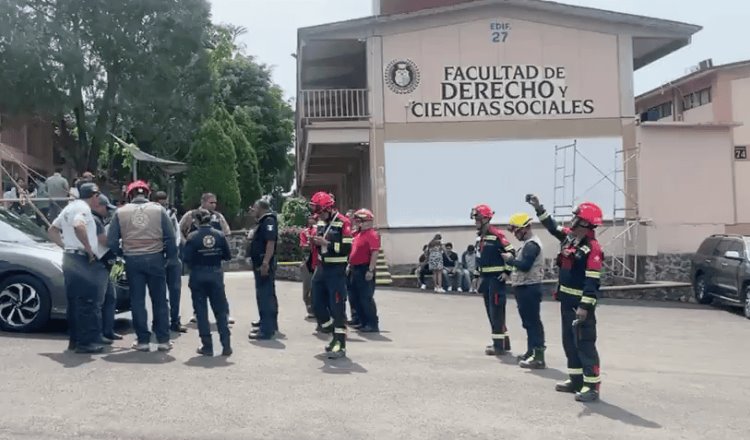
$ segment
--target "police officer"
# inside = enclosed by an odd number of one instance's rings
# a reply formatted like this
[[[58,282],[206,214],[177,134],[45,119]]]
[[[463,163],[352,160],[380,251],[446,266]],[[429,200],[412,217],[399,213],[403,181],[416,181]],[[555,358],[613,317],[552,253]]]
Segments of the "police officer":
[[[82,184],[79,190],[79,198],[67,205],[53,222],[48,231],[49,238],[64,249],[63,262],[63,270],[67,301],[67,318],[69,329],[69,350],[74,350],[78,353],[99,353],[103,350],[100,327],[101,323],[101,302],[98,295],[100,289],[97,285],[97,259],[95,253],[97,245],[96,224],[91,210],[99,205],[99,187],[92,183]]]
[[[211,227],[211,214],[208,210],[198,209],[193,211],[195,222],[198,227],[196,231],[189,234],[184,250],[184,262],[190,268],[189,285],[192,295],[193,307],[196,313],[199,334],[202,345],[198,349],[196,353],[207,356],[213,356],[213,344],[208,317],[208,306],[207,301],[209,301],[214,315],[216,319],[217,329],[223,349],[222,356],[230,356],[232,352],[230,341],[230,331],[228,325],[228,316],[223,273],[221,263],[231,259],[231,252],[225,235]]]
[[[346,356],[346,314],[347,282],[346,269],[352,242],[351,225],[348,218],[336,210],[334,197],[325,192],[318,192],[310,199],[310,205],[312,212],[318,215],[319,221],[316,232],[316,236],[312,238],[312,243],[316,246],[320,264],[313,277],[313,305],[318,324],[323,333],[333,333],[333,337],[329,345],[325,349],[329,358],[340,358]]]
[[[540,314],[542,295],[542,283],[544,272],[544,258],[541,240],[533,232],[531,228],[532,219],[527,213],[518,213],[511,216],[509,223],[509,230],[522,244],[516,258],[510,253],[501,254],[507,265],[515,269],[511,278],[518,309],[523,326],[527,333],[527,352],[518,357],[519,367],[531,369],[541,369],[546,368],[544,356],[545,348],[544,329]]]
[[[101,311],[101,330],[103,343],[110,344],[115,340],[123,340],[122,336],[114,332],[114,326],[116,310],[116,298],[113,280],[111,279],[110,274],[116,262],[116,255],[107,247],[107,232],[109,228],[109,222],[110,216],[116,209],[105,195],[100,194],[98,206],[92,208],[97,229],[98,243],[96,254],[98,261],[98,284],[100,291],[99,295],[103,300]]]
[[[602,210],[595,204],[587,202],[580,204],[573,212],[573,220],[570,228],[559,226],[546,210],[535,195],[527,195],[526,201],[534,207],[539,219],[549,232],[561,242],[561,250],[557,257],[557,264],[559,268],[559,283],[556,297],[561,304],[563,346],[567,359],[569,374],[569,379],[556,385],[556,390],[560,392],[574,393],[577,401],[587,402],[599,399],[600,383],[600,362],[596,344],[597,335],[595,309],[598,299],[603,258],[603,253],[595,235],[595,229],[602,224]]]
[[[187,333],[187,327],[181,324],[180,310],[182,263],[179,257],[179,253],[175,257],[167,262],[166,275],[167,288],[169,293],[170,325],[170,330],[176,332],[183,333]],[[176,246],[180,246],[180,240],[179,223],[176,216],[176,210],[170,207],[167,194],[161,190],[155,193],[155,201],[164,207],[167,211],[168,216],[176,237]]]
[[[175,236],[166,211],[161,205],[149,201],[150,187],[144,181],[138,180],[128,186],[126,192],[130,202],[116,211],[108,232],[108,245],[117,255],[124,254],[127,278],[129,284],[133,322],[137,339],[132,345],[133,349],[146,352],[150,350],[151,333],[148,328],[145,300],[147,284],[152,303],[153,319],[153,330],[156,336],[158,351],[170,351],[173,347],[169,331],[169,312],[166,294],[166,262],[177,254]]]
[[[256,297],[260,320],[252,323],[253,329],[249,335],[249,339],[262,340],[271,339],[278,330],[278,302],[275,289],[275,275],[277,262],[275,257],[276,245],[278,238],[278,222],[276,214],[272,212],[270,204],[264,200],[257,200],[251,210],[253,214],[258,220],[258,224],[252,238],[250,246],[250,257],[252,261],[255,281]]]
[[[225,236],[228,240],[231,234],[231,230],[224,216],[216,209],[218,202],[216,195],[212,193],[204,193],[201,197],[201,203],[199,209],[203,209],[208,210],[211,214],[210,225],[215,229],[224,233]],[[197,226],[193,220],[194,216],[192,210],[185,213],[179,223],[181,242],[184,244],[189,233],[197,230]],[[229,324],[234,324],[235,320],[230,315],[228,319]],[[194,315],[190,322],[196,322],[196,318]]]
[[[485,304],[492,332],[492,338],[493,344],[487,347],[485,351],[486,355],[503,355],[510,349],[510,339],[506,332],[507,281],[509,281],[512,268],[507,266],[502,256],[505,252],[515,255],[514,248],[499,228],[489,225],[494,213],[488,205],[480,204],[472,208],[471,217],[475,222],[479,243],[480,256],[478,263],[478,269],[481,279],[478,291],[483,294]]]

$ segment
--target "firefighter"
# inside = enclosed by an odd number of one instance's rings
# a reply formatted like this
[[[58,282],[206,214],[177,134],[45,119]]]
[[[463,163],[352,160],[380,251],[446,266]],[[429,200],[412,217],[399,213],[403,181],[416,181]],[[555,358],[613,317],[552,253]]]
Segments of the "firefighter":
[[[175,234],[166,210],[159,204],[148,200],[151,191],[149,185],[140,179],[127,186],[127,196],[130,203],[117,209],[112,219],[108,233],[108,246],[117,256],[124,255],[126,273],[129,285],[133,323],[137,339],[131,346],[134,350],[146,352],[150,351],[151,332],[148,327],[148,314],[145,303],[147,287],[152,302],[153,322],[153,331],[156,335],[158,351],[170,351],[173,347],[169,330],[169,311],[166,288],[166,267],[169,260],[175,258],[177,254]]]
[[[508,229],[522,244],[517,253],[518,259],[508,252],[502,255],[507,265],[514,268],[511,280],[522,324],[527,333],[527,351],[518,358],[520,368],[541,369],[546,368],[544,357],[545,349],[545,342],[544,329],[540,314],[542,295],[542,283],[544,272],[544,258],[541,240],[533,232],[531,227],[532,219],[527,213],[518,213],[511,216]]]
[[[317,253],[320,263],[313,277],[313,305],[318,324],[323,333],[333,333],[333,337],[329,345],[325,349],[329,358],[340,358],[346,356],[346,314],[347,282],[346,269],[352,242],[351,226],[348,218],[337,211],[335,205],[335,201],[330,194],[323,192],[318,192],[310,200],[311,211],[318,215],[319,220],[316,232],[316,236],[312,238],[312,243],[317,249]]]
[[[571,227],[562,227],[551,217],[535,195],[527,195],[526,201],[534,208],[539,219],[549,232],[561,242],[561,250],[557,257],[557,264],[559,268],[559,279],[557,299],[561,304],[563,346],[567,359],[569,374],[569,379],[556,385],[556,390],[560,392],[575,393],[575,400],[583,402],[593,401],[599,399],[600,383],[600,363],[596,343],[597,335],[595,310],[598,298],[603,257],[603,252],[595,236],[595,229],[602,224],[602,209],[595,204],[587,202],[580,204],[573,212],[574,216]]]
[[[485,353],[490,356],[505,354],[510,348],[510,340],[505,323],[505,310],[507,298],[507,284],[513,269],[507,265],[501,254],[508,253],[515,256],[515,250],[499,228],[489,225],[494,213],[490,207],[481,203],[472,209],[471,218],[475,221],[479,243],[480,258],[478,264],[478,269],[481,278],[479,288],[479,292],[483,294],[486,308],[492,332],[492,345],[486,347]]]
[[[379,333],[379,322],[376,305],[374,299],[375,283],[375,272],[381,243],[379,234],[373,227],[374,214],[366,209],[361,209],[352,214],[356,230],[353,237],[351,253],[349,259],[349,265],[347,269],[351,282],[351,293],[355,293],[350,302],[354,303],[352,309],[357,311],[359,323],[359,332],[366,333]]]
[[[228,324],[228,313],[222,265],[222,261],[227,261],[231,259],[231,252],[226,237],[211,225],[212,213],[205,209],[201,208],[191,211],[198,229],[189,234],[184,249],[184,262],[190,269],[189,283],[201,341],[201,346],[197,349],[197,353],[206,356],[213,356],[213,343],[208,316],[208,301],[214,314],[222,348],[221,356],[230,356],[232,352],[230,341],[230,332]]]

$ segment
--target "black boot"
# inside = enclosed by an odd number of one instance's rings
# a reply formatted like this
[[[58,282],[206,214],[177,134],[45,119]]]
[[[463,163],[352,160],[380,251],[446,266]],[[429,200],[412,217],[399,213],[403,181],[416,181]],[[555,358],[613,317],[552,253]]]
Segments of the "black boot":
[[[522,355],[517,356],[517,361],[520,362],[525,360],[529,358],[533,355],[533,350],[529,350]]]
[[[346,356],[346,349],[344,345],[338,340],[334,340],[330,346],[326,350],[328,353],[327,357],[330,359],[335,359],[342,358]]]
[[[532,356],[520,362],[519,365],[521,368],[532,369],[542,369],[546,368],[544,357],[545,348],[543,347],[541,348],[535,348]]]
[[[233,351],[231,347],[230,340],[229,338],[225,338],[227,339],[222,339],[221,342],[223,349],[221,355],[221,356],[225,356],[227,357],[232,355]]]
[[[203,345],[197,349],[195,353],[205,356],[213,356],[213,348],[210,346]]]
[[[490,345],[492,346],[487,346],[485,350],[485,354],[489,356],[498,356],[506,354],[506,352],[504,349],[502,342],[500,344]]]
[[[581,402],[590,402],[595,401],[599,399],[599,391],[595,388],[590,387],[585,385],[581,390],[582,391],[577,392],[575,396],[575,400]]]
[[[581,388],[582,384],[578,381],[573,380],[569,379],[564,382],[556,383],[555,390],[559,392],[570,393],[574,393],[578,392]]]

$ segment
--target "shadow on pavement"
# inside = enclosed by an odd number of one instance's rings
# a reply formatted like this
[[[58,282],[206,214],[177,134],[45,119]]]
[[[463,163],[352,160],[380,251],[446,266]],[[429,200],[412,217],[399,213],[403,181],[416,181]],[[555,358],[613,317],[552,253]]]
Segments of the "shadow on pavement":
[[[258,347],[271,349],[275,349],[282,350],[286,349],[286,345],[276,339],[272,339],[268,340],[249,340],[249,343]]]
[[[61,353],[41,353],[38,355],[46,357],[60,364],[65,368],[74,368],[95,361],[95,360],[91,354],[79,354],[69,351],[65,351]]]
[[[527,375],[528,374],[541,377],[547,379],[558,381],[562,381],[568,379],[569,375],[560,370],[555,368],[549,368],[544,369],[539,369],[535,370],[529,369],[524,369]]]
[[[661,425],[655,422],[643,418],[624,409],[617,406],[600,400],[599,402],[585,403],[583,411],[578,416],[579,418],[594,415],[594,414],[603,416],[610,419],[619,421],[626,424],[654,429],[662,429]]]
[[[385,342],[393,342],[393,340],[383,335],[383,333],[390,333],[382,331],[378,333],[357,332],[358,336],[362,338],[370,341]]]
[[[326,374],[342,374],[363,373],[367,373],[368,370],[363,367],[359,364],[346,357],[338,359],[328,359],[326,354],[322,353],[315,356],[319,360],[323,361],[323,365],[319,369]]]
[[[123,348],[121,352],[116,352],[102,357],[102,359],[109,362],[129,364],[162,364],[175,361],[176,359],[165,352],[154,351],[148,352],[143,352],[135,351]]]
[[[188,360],[183,364],[192,367],[200,367],[209,369],[213,368],[222,367],[227,367],[235,364],[233,362],[229,362],[227,356],[215,356],[211,357],[199,355]]]

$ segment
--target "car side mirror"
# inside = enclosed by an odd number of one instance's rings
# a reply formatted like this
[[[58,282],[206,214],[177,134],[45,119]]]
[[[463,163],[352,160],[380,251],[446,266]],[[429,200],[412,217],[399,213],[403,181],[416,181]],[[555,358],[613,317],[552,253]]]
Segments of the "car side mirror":
[[[726,251],[724,255],[725,258],[734,259],[741,259],[740,254],[738,251]]]

